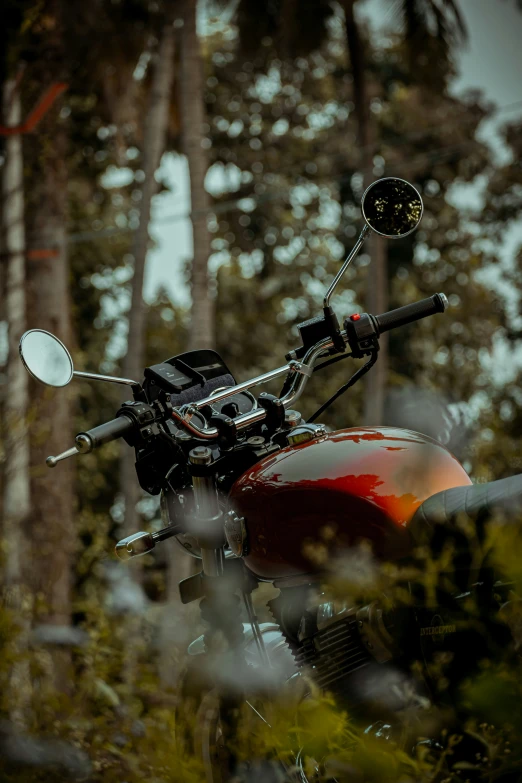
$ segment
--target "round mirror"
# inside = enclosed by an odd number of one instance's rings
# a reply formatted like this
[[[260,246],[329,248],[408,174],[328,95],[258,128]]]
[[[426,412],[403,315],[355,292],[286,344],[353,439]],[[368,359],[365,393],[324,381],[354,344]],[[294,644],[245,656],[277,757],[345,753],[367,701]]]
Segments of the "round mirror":
[[[420,194],[411,184],[404,180],[390,177],[381,179],[375,182],[368,187],[363,195],[361,208],[363,216],[368,226],[377,233],[390,239],[404,237],[416,229],[421,219],[423,211],[423,204]]]
[[[47,385],[57,387],[63,387],[71,381],[73,374],[73,362],[67,349],[60,340],[49,332],[37,329],[26,332],[21,338],[19,349],[22,362],[31,376],[37,380]]]

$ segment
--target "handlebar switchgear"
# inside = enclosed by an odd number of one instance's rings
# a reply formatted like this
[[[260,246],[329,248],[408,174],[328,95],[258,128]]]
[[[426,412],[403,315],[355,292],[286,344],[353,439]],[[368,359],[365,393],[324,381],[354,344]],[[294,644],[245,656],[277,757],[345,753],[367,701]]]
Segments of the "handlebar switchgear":
[[[381,334],[390,330],[446,310],[449,302],[443,293],[439,293],[419,301],[376,316],[365,313],[352,315],[345,320],[344,325],[347,340],[354,358],[361,358],[378,350],[378,339]]]

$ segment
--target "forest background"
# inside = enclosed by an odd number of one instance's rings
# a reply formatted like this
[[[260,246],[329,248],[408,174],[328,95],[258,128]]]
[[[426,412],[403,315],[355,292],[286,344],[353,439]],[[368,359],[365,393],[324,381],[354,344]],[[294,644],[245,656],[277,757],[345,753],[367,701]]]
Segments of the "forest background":
[[[52,733],[79,747],[74,759],[58,748],[65,776],[83,763],[108,782],[123,764],[130,780],[147,774],[174,781],[177,759],[149,739],[152,732],[170,731],[177,679],[187,643],[201,631],[195,613],[179,606],[176,582],[190,570],[182,555],[164,546],[135,570],[114,561],[114,542],[135,530],[161,528],[156,499],[139,495],[130,451],[115,444],[47,472],[45,457],[70,447],[75,433],[113,417],[121,399],[117,386],[76,382],[65,390],[50,391],[30,381],[18,359],[18,339],[27,328],[47,328],[67,343],[78,369],[140,378],[145,366],[193,347],[216,347],[239,381],[275,367],[296,343],[296,324],[319,311],[323,294],[360,229],[360,195],[372,179],[395,174],[414,183],[425,199],[422,228],[402,242],[370,241],[349,270],[332,302],[337,313],[381,312],[444,290],[452,306],[446,315],[403,329],[385,342],[378,370],[333,407],[323,420],[332,428],[378,423],[406,426],[433,436],[449,446],[477,482],[498,479],[521,471],[522,395],[520,391],[520,251],[502,252],[502,238],[519,219],[522,206],[521,123],[477,90],[454,95],[458,53],[468,38],[459,2],[389,1],[390,31],[376,35],[363,16],[365,0],[281,0],[196,3],[192,0],[97,0],[88,4],[58,0],[5,0],[2,33],[2,232],[1,269],[2,549],[4,681],[1,698],[5,737]],[[151,245],[149,223],[154,197],[168,186],[157,171],[166,152],[182,157],[189,170],[193,251],[183,270],[191,299],[171,301],[167,287],[146,304],[142,286]],[[308,388],[301,412],[308,415],[345,381],[346,368],[336,365]],[[479,131],[490,118],[499,120],[505,153],[500,160]],[[472,207],[460,205],[454,190],[469,183],[481,194]],[[26,776],[29,761],[16,763]]]

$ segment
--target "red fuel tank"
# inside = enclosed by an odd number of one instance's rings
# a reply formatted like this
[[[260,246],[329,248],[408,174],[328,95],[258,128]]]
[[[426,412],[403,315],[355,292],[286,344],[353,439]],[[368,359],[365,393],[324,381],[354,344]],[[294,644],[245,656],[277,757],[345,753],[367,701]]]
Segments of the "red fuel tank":
[[[394,560],[406,555],[411,546],[408,524],[418,507],[425,499],[442,490],[471,483],[467,473],[452,454],[438,442],[419,433],[389,427],[369,428],[342,429],[297,446],[290,446],[260,461],[237,480],[230,492],[230,507],[246,520],[246,565],[255,574],[265,580],[293,579],[300,574],[318,573],[333,554],[340,553],[362,541],[369,541],[375,556],[383,560]]]

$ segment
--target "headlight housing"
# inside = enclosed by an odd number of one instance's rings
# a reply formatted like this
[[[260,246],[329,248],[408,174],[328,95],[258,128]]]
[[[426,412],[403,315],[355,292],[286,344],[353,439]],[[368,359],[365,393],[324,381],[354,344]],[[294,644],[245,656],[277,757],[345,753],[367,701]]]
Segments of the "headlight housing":
[[[183,507],[180,496],[169,486],[162,490],[160,496],[160,510],[162,522],[164,527],[180,524],[183,513]],[[201,559],[201,551],[194,536],[186,532],[182,532],[173,537],[181,547],[190,555],[197,558]]]

